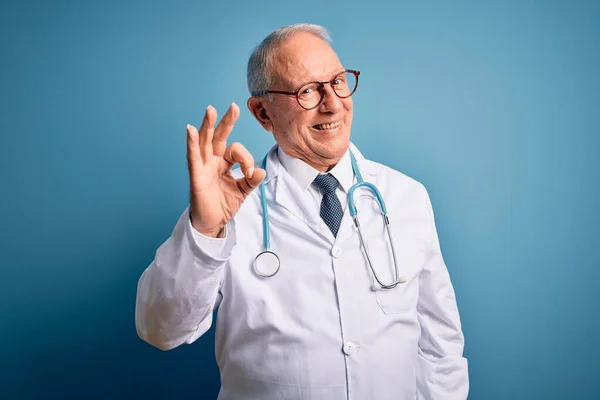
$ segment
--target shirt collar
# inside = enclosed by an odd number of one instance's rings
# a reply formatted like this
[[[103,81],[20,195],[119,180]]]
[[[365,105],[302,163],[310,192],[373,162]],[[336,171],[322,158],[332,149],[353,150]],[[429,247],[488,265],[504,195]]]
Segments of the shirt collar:
[[[287,155],[279,146],[278,151],[278,156],[282,165],[285,169],[293,178],[303,191],[307,190],[320,172],[300,159]],[[329,171],[338,181],[343,191],[347,194],[354,181],[354,174],[351,163],[349,150],[347,150],[341,160]]]

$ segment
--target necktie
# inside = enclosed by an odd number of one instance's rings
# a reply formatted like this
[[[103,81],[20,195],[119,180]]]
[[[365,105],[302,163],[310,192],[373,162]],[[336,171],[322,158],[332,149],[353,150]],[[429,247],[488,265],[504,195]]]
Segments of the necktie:
[[[336,238],[343,215],[343,211],[338,197],[335,192],[338,185],[338,181],[333,175],[329,174],[321,175],[320,173],[313,182],[316,187],[320,190],[323,196],[320,208],[320,216]]]

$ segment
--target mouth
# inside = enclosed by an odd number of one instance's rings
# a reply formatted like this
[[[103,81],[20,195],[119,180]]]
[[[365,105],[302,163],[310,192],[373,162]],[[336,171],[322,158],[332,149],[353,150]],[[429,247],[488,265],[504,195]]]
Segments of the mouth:
[[[332,131],[336,129],[340,126],[342,121],[341,120],[336,122],[330,123],[326,123],[313,125],[312,128],[321,131]]]

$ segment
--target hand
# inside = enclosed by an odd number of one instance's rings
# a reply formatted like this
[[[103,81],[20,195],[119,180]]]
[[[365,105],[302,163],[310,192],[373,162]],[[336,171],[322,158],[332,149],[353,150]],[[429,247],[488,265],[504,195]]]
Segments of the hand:
[[[231,221],[240,208],[243,202],[266,176],[266,171],[260,168],[254,168],[254,159],[248,150],[239,143],[233,143],[227,147],[227,139],[240,114],[239,107],[233,102],[230,107],[216,128],[214,127],[217,117],[217,112],[212,106],[208,107],[199,131],[192,125],[187,125],[187,155],[190,184],[191,202],[190,206],[192,225],[197,231],[204,235],[214,237],[220,236],[226,224]],[[243,177],[236,179],[231,176],[231,169],[236,163],[240,164]]]

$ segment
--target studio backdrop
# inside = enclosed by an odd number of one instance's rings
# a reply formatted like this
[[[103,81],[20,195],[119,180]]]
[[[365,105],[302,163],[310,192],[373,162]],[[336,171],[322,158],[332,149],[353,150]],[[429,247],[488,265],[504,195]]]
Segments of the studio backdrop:
[[[3,1],[0,7],[0,399],[215,399],[220,386],[214,351],[214,328],[194,343],[165,353],[138,339],[133,316],[137,281],[189,202],[185,125],[199,125],[209,103],[222,115],[232,101],[241,106],[241,116],[229,140],[242,142],[258,160],[276,143],[247,111],[246,64],[251,51],[272,29],[298,22],[322,23],[331,33],[334,47],[346,67],[362,71],[355,96],[352,140],[366,156],[422,181],[431,195],[443,253],[455,288],[464,329],[471,384],[471,399],[600,399],[599,303],[598,294],[600,247],[597,243],[600,214],[598,207],[600,132],[600,3],[596,1],[354,1],[231,1]]]

